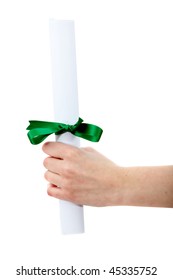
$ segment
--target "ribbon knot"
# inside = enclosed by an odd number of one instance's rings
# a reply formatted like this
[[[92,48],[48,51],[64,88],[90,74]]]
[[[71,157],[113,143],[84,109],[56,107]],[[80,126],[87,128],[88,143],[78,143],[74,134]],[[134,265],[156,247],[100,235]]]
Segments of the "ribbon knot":
[[[103,131],[101,128],[95,125],[91,124],[83,123],[83,121],[80,117],[77,122],[73,125],[72,125],[61,123],[52,122],[38,121],[33,120],[29,121],[30,125],[27,128],[29,131],[27,135],[31,143],[35,145],[40,143],[50,135],[55,132],[56,136],[66,132],[69,132],[76,136],[80,137],[93,142],[97,142],[99,141]]]
[[[69,132],[73,133],[75,131],[74,126],[70,125],[66,125],[66,131]]]

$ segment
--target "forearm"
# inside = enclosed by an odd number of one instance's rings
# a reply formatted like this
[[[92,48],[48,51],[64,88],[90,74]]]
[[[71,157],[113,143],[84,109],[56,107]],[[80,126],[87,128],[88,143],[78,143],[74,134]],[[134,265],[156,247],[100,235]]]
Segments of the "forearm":
[[[143,206],[164,207],[173,207],[173,166],[158,166],[154,167],[134,167],[122,168],[123,178],[122,188],[121,205]]]

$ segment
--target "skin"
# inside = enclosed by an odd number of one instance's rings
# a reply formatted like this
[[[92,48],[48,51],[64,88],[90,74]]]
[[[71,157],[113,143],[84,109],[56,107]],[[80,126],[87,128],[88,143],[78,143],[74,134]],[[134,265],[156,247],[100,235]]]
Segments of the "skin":
[[[173,166],[129,167],[120,167],[92,148],[79,148],[59,142],[48,142],[43,145],[43,151],[49,156],[45,158],[43,163],[46,169],[45,175],[45,179],[49,182],[47,191],[50,196],[60,199],[70,201],[77,204],[95,206],[117,206],[115,205],[134,206],[173,207]]]

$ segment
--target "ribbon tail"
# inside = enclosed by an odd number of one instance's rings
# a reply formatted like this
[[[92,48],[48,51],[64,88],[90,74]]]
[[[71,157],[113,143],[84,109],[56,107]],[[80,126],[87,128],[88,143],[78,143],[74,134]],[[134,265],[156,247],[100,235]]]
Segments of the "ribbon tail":
[[[28,132],[27,135],[31,143],[31,144],[36,145],[40,143],[45,140],[48,136],[55,132],[55,129],[43,128],[36,128],[38,129],[33,129]]]
[[[78,127],[76,131],[73,132],[74,135],[93,142],[98,142],[100,139],[103,132],[103,130],[99,127],[95,125],[91,124],[83,123],[81,123],[79,127]]]

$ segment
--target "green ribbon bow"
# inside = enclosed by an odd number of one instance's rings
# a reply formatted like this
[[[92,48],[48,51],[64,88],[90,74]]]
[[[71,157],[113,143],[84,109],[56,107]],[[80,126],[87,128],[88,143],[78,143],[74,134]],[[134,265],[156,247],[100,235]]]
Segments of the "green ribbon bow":
[[[57,135],[59,135],[66,132],[70,132],[74,135],[85,139],[94,142],[98,142],[102,134],[103,130],[99,127],[95,125],[91,124],[83,123],[83,119],[79,118],[76,124],[72,125],[63,124],[63,123],[50,122],[40,121],[33,120],[29,121],[30,124],[26,129],[30,131],[27,133],[29,139],[31,143],[35,145],[40,143],[53,133]]]

